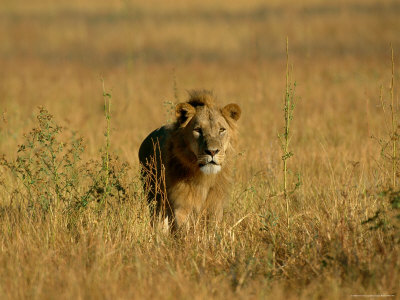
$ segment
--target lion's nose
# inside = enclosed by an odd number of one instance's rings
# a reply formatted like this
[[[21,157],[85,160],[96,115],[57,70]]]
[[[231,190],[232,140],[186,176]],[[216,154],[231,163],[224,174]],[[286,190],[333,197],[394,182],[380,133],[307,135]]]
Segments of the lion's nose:
[[[212,149],[209,149],[205,150],[205,153],[213,157],[214,156],[219,152],[219,149],[215,149],[211,150]]]

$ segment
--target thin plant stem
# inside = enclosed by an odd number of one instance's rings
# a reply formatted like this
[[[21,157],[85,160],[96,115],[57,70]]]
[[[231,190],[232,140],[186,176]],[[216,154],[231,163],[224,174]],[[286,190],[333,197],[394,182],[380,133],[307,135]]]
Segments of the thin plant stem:
[[[290,83],[291,84],[289,77],[290,76],[289,65],[289,56],[288,37],[286,40],[286,83],[284,103],[284,118],[285,122],[283,140],[283,154],[282,158],[283,162],[283,192],[286,205],[286,212],[287,226],[290,227],[289,209],[288,184],[288,166],[287,162],[288,158],[292,155],[289,150],[290,136],[290,122],[292,118],[293,106],[292,99]]]
[[[292,73],[293,69],[289,69],[289,54],[288,37],[286,40],[286,83],[284,101],[284,120],[285,122],[283,135],[278,135],[281,142],[283,167],[283,195],[285,200],[286,210],[286,217],[287,227],[290,228],[290,196],[296,189],[300,187],[301,183],[300,174],[298,174],[298,180],[293,189],[289,188],[289,176],[288,159],[293,156],[293,152],[289,148],[291,140],[290,130],[291,128],[291,120],[292,122],[295,106],[295,91],[296,83],[292,83]]]
[[[105,89],[104,80],[102,77],[102,84],[104,103],[104,112],[106,120],[106,129],[105,133],[106,141],[105,153],[104,164],[105,181],[104,183],[105,185],[104,190],[103,199],[105,206],[106,210],[107,208],[107,199],[109,192],[109,172],[110,174],[109,166],[110,160],[109,156],[110,150],[110,130],[111,108],[111,101],[112,97],[111,94],[106,92]]]
[[[391,44],[391,53],[392,69],[391,86],[390,90],[391,96],[391,112],[392,134],[392,138],[391,136],[392,144],[392,182],[393,188],[396,188],[396,179],[397,157],[397,136],[396,123],[397,125],[396,118],[396,114],[395,116],[396,110],[394,104],[394,58],[393,47]]]

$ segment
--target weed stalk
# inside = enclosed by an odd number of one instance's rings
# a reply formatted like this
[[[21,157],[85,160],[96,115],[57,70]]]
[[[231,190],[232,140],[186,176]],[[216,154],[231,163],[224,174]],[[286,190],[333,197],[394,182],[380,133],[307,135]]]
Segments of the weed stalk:
[[[286,205],[286,211],[287,225],[289,228],[290,224],[289,212],[290,208],[289,198],[288,181],[288,159],[294,154],[289,150],[290,142],[290,129],[291,121],[293,118],[293,114],[295,106],[294,99],[294,92],[296,84],[292,84],[290,76],[292,75],[289,69],[289,56],[288,37],[286,40],[286,84],[284,102],[284,119],[285,123],[283,136],[279,136],[283,153],[282,157],[283,165],[283,193]]]
[[[392,70],[390,94],[391,94],[391,112],[392,134],[392,139],[391,137],[392,143],[392,183],[394,190],[396,187],[396,178],[397,158],[397,139],[398,139],[396,127],[397,122],[396,117],[396,112],[397,108],[395,108],[394,103],[394,58],[393,47],[391,44],[391,54]]]
[[[105,206],[107,207],[107,198],[110,189],[109,182],[110,166],[109,168],[110,160],[110,130],[111,108],[111,103],[112,95],[105,90],[104,80],[102,77],[102,84],[104,104],[104,112],[106,120],[106,128],[105,135],[106,141],[105,152],[103,160],[103,167],[105,175],[104,184],[104,188],[103,201]]]

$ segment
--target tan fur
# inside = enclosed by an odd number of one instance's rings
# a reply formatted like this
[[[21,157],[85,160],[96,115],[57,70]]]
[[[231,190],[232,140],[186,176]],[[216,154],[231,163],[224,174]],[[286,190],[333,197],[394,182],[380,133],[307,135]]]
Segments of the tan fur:
[[[175,228],[179,228],[190,220],[195,221],[200,217],[205,217],[217,221],[221,220],[224,206],[229,195],[229,188],[232,168],[231,161],[233,155],[237,129],[236,122],[240,117],[241,111],[237,104],[229,104],[222,108],[218,107],[211,92],[195,90],[189,93],[189,101],[176,105],[176,120],[174,124],[166,125],[152,132],[143,142],[139,150],[139,159],[142,166],[143,181],[148,192],[148,202],[154,204],[152,212],[162,218],[168,217],[170,224]]]

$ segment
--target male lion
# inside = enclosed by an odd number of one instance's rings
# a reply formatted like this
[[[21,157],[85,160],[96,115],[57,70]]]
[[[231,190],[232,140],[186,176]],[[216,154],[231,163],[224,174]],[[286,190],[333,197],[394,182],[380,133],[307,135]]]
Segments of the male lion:
[[[228,197],[230,180],[232,168],[231,163],[237,131],[236,121],[240,118],[241,110],[237,104],[229,104],[221,108],[216,106],[214,97],[210,91],[190,91],[188,102],[176,104],[176,121],[172,124],[166,125],[152,132],[143,142],[139,150],[139,159],[142,166],[142,175],[145,186],[149,193],[148,200],[152,207],[153,216],[158,215],[174,229],[179,228],[190,220],[195,221],[200,217],[217,222],[221,220],[225,203]]]

